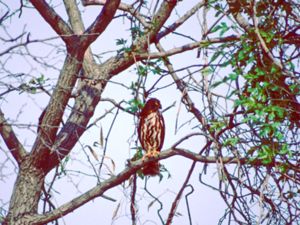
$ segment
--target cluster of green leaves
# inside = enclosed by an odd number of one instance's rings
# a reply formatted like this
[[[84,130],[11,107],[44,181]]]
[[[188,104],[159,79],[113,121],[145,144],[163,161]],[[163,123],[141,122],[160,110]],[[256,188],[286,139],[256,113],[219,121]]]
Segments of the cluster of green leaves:
[[[162,71],[161,66],[162,68],[162,60],[163,59],[159,58],[158,59],[147,62],[147,64],[142,64],[138,65],[137,70],[138,77],[139,76],[147,76],[149,73],[153,75],[161,75]]]
[[[44,86],[47,80],[42,73],[41,76],[37,78],[33,78],[28,82],[27,83],[23,83],[18,87],[20,95],[21,94],[25,92],[32,94],[36,94],[38,89],[39,89]]]
[[[221,37],[224,36],[225,33],[229,30],[230,30],[230,29],[227,24],[228,23],[222,22],[220,24],[215,26],[210,32],[211,33],[219,32],[219,36]]]
[[[130,28],[132,40],[134,41],[135,40],[139,37],[143,36],[145,34],[144,31],[143,32],[140,26],[134,26]]]
[[[256,157],[265,164],[272,163],[278,154],[285,154],[289,152],[287,149],[287,145],[277,145],[275,149],[271,143],[284,142],[284,136],[283,131],[288,119],[288,109],[284,106],[280,100],[285,94],[281,92],[281,88],[276,82],[276,77],[281,76],[278,70],[274,69],[274,66],[262,68],[258,67],[255,63],[248,73],[243,74],[244,84],[243,93],[239,95],[235,102],[235,106],[244,109],[245,114],[243,122],[258,130],[257,134],[261,140],[270,140],[266,143],[260,143],[257,152]],[[252,58],[248,57],[245,63]]]
[[[124,53],[128,53],[132,52],[133,49],[129,45],[127,40],[123,38],[119,38],[121,39],[116,39],[116,44],[119,48],[120,47],[117,51],[118,54]],[[132,43],[139,37],[143,36],[144,34],[145,33],[141,30],[140,26],[133,26],[130,28]]]
[[[277,156],[287,156],[291,157],[291,152],[288,147],[287,144],[282,144],[280,147],[278,144],[273,142],[272,144],[264,144],[259,148],[257,152],[257,156],[254,158],[250,158],[251,162],[253,160],[260,159],[263,164],[267,165],[271,163],[275,160]]]
[[[129,53],[131,52],[131,48],[129,46],[128,48],[127,42],[128,41],[122,38],[116,40],[116,45],[120,47],[121,48],[117,50],[117,53],[120,54],[125,53]]]
[[[232,47],[231,43],[224,43],[219,46],[210,59],[211,64],[216,62],[223,67],[231,67],[232,72],[211,84],[212,89],[224,84],[238,84],[237,88],[232,88],[226,98],[235,98],[234,107],[241,109],[244,113],[243,118],[240,122],[244,123],[254,130],[258,140],[268,140],[268,142],[255,142],[256,146],[253,160],[259,159],[265,164],[271,163],[278,156],[285,156],[289,158],[293,156],[286,139],[286,132],[293,123],[291,113],[299,117],[299,113],[295,113],[296,109],[292,103],[295,96],[299,96],[299,84],[292,82],[289,83],[283,72],[268,56],[262,49],[261,44],[254,30],[254,29],[240,36],[240,44]],[[269,17],[265,10],[275,9],[266,4],[261,2],[257,6],[257,11],[261,21],[265,22],[259,24],[259,32],[265,43],[270,51],[276,51],[283,43],[282,36],[278,30],[278,21],[272,21],[273,17]],[[217,33],[221,38],[226,32],[230,32],[233,27],[223,22],[214,27],[210,32]],[[224,141],[225,146],[233,146],[238,144],[239,138],[229,138]],[[226,124],[219,122],[211,122],[211,128],[218,130],[222,129]],[[295,67],[291,60],[286,60],[285,68],[294,71]],[[212,2],[219,13],[224,11],[223,6],[213,0]],[[211,66],[207,70],[209,75],[214,73],[215,68]],[[243,9],[245,14],[250,13],[245,5]],[[282,143],[278,145],[274,145],[274,143]],[[207,46],[200,47],[207,47],[211,44],[207,43]],[[281,7],[280,5],[275,7]]]
[[[141,108],[144,106],[144,102],[143,104],[139,99],[135,98],[132,99],[128,100],[130,101],[127,101],[128,106],[126,107],[126,111],[132,113],[137,113],[140,109]]]

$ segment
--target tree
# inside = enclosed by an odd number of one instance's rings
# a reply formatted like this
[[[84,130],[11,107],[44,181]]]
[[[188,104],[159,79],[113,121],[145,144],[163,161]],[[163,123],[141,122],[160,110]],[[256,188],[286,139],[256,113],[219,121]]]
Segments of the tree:
[[[197,185],[206,186],[218,192],[226,207],[224,213],[219,219],[220,224],[296,224],[300,222],[299,211],[300,170],[299,147],[300,110],[299,53],[300,40],[299,27],[300,4],[296,1],[265,0],[261,1],[180,1],[172,0],[156,1],[84,0],[77,2],[73,0],[55,1],[34,0],[26,1],[21,0],[18,6],[13,3],[2,3],[1,30],[1,83],[0,132],[3,140],[1,166],[16,165],[17,173],[13,191],[8,205],[2,205],[2,224],[44,224],[53,222],[99,197],[115,201],[105,193],[117,186],[130,188],[130,203],[128,207],[132,225],[142,220],[137,199],[142,190],[154,199],[148,205],[160,204],[157,215],[162,224],[171,224],[179,214],[177,210],[184,196],[187,204],[185,218],[191,225],[196,215],[189,204],[189,197]],[[121,129],[129,142],[110,138],[111,131],[122,127],[116,119],[123,116],[136,124],[139,113],[146,99],[154,95],[163,100],[167,125],[167,143],[157,159],[142,159],[143,152],[137,140],[135,125]],[[164,202],[151,193],[147,185],[150,180],[141,173],[142,166],[157,160],[165,162],[176,157],[177,161],[187,159],[192,163],[187,173],[180,177],[181,184],[173,197]],[[96,182],[94,186],[63,204],[54,204],[51,199],[56,192],[53,184],[73,173],[80,174],[78,168],[72,168],[72,153],[77,150],[86,155],[89,173]],[[112,142],[131,148],[127,163],[119,172],[113,170],[118,159],[109,157],[110,148],[106,144]],[[177,179],[177,173],[162,165],[160,179]],[[120,100],[104,96],[111,89],[120,92],[124,89],[128,96]],[[89,142],[83,136],[91,130],[97,132],[99,140]],[[207,179],[208,173],[217,172],[217,184]],[[97,17],[87,26],[95,11],[89,11],[90,5],[96,5]],[[19,102],[30,101],[27,108],[15,107],[17,97]],[[28,21],[29,16],[35,16],[38,11],[39,33],[33,19]],[[103,43],[101,38],[109,33],[117,39],[105,39],[111,43]],[[37,115],[31,110],[37,105],[46,107]],[[116,45],[116,48],[104,53],[105,45]],[[166,214],[161,213],[162,205],[170,203]],[[24,29],[14,30],[14,25],[23,22]],[[118,29],[109,30],[118,22],[122,22]],[[31,118],[22,118],[27,109]],[[100,146],[103,150],[101,156],[97,150]],[[140,179],[145,181],[145,186],[139,184]],[[28,134],[31,143],[26,142]],[[99,125],[108,126],[106,130]],[[47,29],[44,37],[43,29]]]

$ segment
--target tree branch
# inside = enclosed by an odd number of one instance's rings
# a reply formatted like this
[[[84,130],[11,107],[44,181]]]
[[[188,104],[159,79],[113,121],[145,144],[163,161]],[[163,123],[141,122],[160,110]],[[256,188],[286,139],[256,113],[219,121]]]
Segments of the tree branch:
[[[233,16],[236,21],[239,25],[241,27],[245,30],[244,31],[248,32],[251,27],[250,23],[244,18],[240,11],[241,11],[241,8],[240,1],[234,0],[227,0],[227,2],[229,6],[229,10]]]
[[[71,113],[66,123],[57,136],[54,146],[48,159],[48,169],[53,168],[64,156],[68,154],[86,129],[86,127],[90,119],[93,115],[95,109],[100,99],[102,93],[109,79],[130,66],[135,62],[133,57],[123,54],[109,59],[104,63],[96,67],[96,65],[88,66],[91,68],[90,73],[92,75],[91,80],[83,80],[80,84],[78,92],[79,93],[75,100],[75,103]],[[154,17],[152,26],[146,35],[141,36],[133,45],[132,50],[144,52],[148,49],[149,44],[154,42],[157,33],[170,15],[176,5],[176,1],[164,1]]]
[[[161,51],[153,53],[144,53],[138,54],[134,57],[136,57],[136,60],[151,59],[155,59],[157,58],[170,56],[174,55],[197,48],[201,47],[201,45],[209,44],[222,43],[226,42],[237,41],[241,39],[237,36],[233,35],[231,36],[220,38],[216,38],[208,40],[202,40],[200,41],[187,44],[180,47],[174,48],[170,50],[166,51]]]
[[[156,38],[158,42],[162,37],[164,37],[170,33],[174,31],[186,21],[197,12],[200,8],[206,4],[206,2],[207,1],[203,0],[202,1],[198,3],[193,7],[184,15],[172,24],[169,26],[165,28],[165,30],[159,33],[158,34]]]
[[[65,61],[59,77],[58,81],[51,98],[49,103],[41,120],[40,129],[38,135],[34,144],[32,154],[32,158],[38,167],[47,170],[51,164],[48,157],[52,150],[51,149],[54,143],[56,137],[57,131],[61,122],[64,111],[68,102],[77,79],[77,75],[81,68],[81,60],[76,58],[69,54],[68,54]]]
[[[71,29],[65,21],[55,12],[53,8],[48,5],[44,0],[30,0],[30,1],[32,4],[38,11],[41,15],[52,28],[66,43],[68,39],[73,33]]]
[[[61,159],[62,159],[69,153],[76,142],[83,132],[91,117],[95,108],[99,101],[101,95],[100,93],[104,87],[102,82],[93,82],[98,79],[101,80],[107,80],[107,73],[104,72],[98,69],[93,57],[90,47],[88,47],[85,53],[83,61],[83,72],[85,77],[91,78],[91,80],[84,79],[78,80],[78,95],[75,99],[75,103],[73,107],[72,111],[67,121],[57,136],[55,144],[53,146],[53,150],[49,157],[49,164],[48,168],[49,170],[57,165]],[[85,28],[80,15],[79,9],[74,0],[64,0],[64,2],[69,18],[71,25],[73,29],[76,34],[80,34],[84,33]]]
[[[179,78],[175,73],[173,67],[167,58],[165,56],[164,61],[164,62],[170,73],[173,79],[176,84],[177,88],[181,91],[182,95],[182,101],[186,106],[188,111],[193,113],[194,115],[197,119],[202,125],[205,129],[207,126],[207,122],[205,118],[202,114],[195,106],[192,100],[186,91],[186,85],[183,80],[179,79]],[[157,42],[157,47],[160,52],[165,53],[165,51],[159,42],[158,44]]]
[[[115,176],[113,176],[102,183],[98,185],[67,203],[64,204],[52,211],[43,215],[31,215],[29,219],[32,224],[41,224],[50,222],[67,214],[73,211],[81,206],[86,203],[97,197],[103,196],[104,192],[118,185],[127,180],[130,176],[134,174],[141,168],[151,162],[168,158],[176,155],[184,157],[200,163],[208,163],[212,164],[216,163],[219,158],[211,156],[203,156],[193,152],[186,149],[178,148],[170,149],[161,152],[158,157],[154,159],[152,158],[141,159],[133,162],[121,172]],[[223,157],[221,161],[225,164],[233,164],[244,165],[246,164],[258,166],[266,166],[262,162],[258,161],[254,162],[250,162],[248,158],[243,158],[239,159],[235,157]],[[273,166],[279,166],[285,164],[280,162],[276,162]],[[297,168],[296,164],[293,168]]]
[[[20,165],[21,162],[27,154],[26,151],[23,146],[19,141],[14,132],[10,124],[6,122],[6,120],[3,113],[1,109],[0,110],[0,133],[3,139],[11,153],[19,165]]]

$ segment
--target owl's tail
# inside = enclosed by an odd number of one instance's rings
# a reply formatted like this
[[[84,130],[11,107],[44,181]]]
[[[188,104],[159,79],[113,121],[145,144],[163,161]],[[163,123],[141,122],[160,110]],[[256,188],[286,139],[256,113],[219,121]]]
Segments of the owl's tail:
[[[159,167],[159,163],[157,162],[150,162],[148,165],[142,168],[142,171],[145,176],[147,175],[151,176],[155,176],[158,175],[160,171]]]

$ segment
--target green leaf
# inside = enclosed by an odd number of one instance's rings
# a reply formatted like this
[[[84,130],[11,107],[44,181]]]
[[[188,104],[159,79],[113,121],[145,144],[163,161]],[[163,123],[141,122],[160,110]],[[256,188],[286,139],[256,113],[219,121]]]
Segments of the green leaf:
[[[210,61],[211,62],[213,62],[221,55],[221,51],[218,51],[214,53]]]
[[[268,164],[272,162],[274,157],[274,154],[272,150],[268,145],[262,145],[260,151],[259,149],[257,158],[261,160],[263,164]]]
[[[139,109],[140,108],[143,106],[143,103],[137,99],[135,98],[130,100],[126,103],[129,104],[129,107],[125,108],[125,109],[127,112],[136,113]]]
[[[213,73],[213,71],[211,67],[205,67],[205,68],[201,70],[201,72],[203,76],[207,76]]]
[[[227,146],[236,146],[239,141],[239,138],[235,137],[236,138],[229,138],[225,140],[224,145]]]
[[[120,39],[116,39],[116,45],[125,45],[127,42],[128,41],[122,38]]]
[[[238,74],[236,73],[230,73],[229,75],[229,79],[233,81],[237,79],[238,78]]]
[[[245,59],[246,58],[246,54],[245,54],[244,50],[240,50],[242,51],[239,51],[238,56],[238,60],[241,61]]]
[[[284,143],[281,148],[279,152],[277,152],[281,155],[288,155],[286,154],[290,155],[291,153],[291,151],[289,149],[287,144],[285,143]]]
[[[223,36],[229,29],[226,23],[224,22],[222,22],[221,25],[222,25],[221,28],[220,36]]]
[[[262,127],[259,134],[260,134],[261,138],[262,137],[268,136],[271,132],[272,130],[270,126],[266,125]]]
[[[274,37],[274,33],[272,32],[268,32],[261,30],[259,31],[261,35],[265,40],[267,43],[270,43]]]
[[[149,67],[140,65],[137,67],[137,71],[138,75],[142,76],[146,76],[148,72],[148,68]]]
[[[220,31],[220,34],[218,35],[223,36],[229,29],[229,28],[225,22],[221,22],[221,24],[219,25],[217,25],[211,29],[211,33],[216,33],[214,32]]]
[[[46,84],[45,83],[46,80],[43,74],[41,74],[41,76],[37,78],[36,79],[37,83],[40,85]]]

